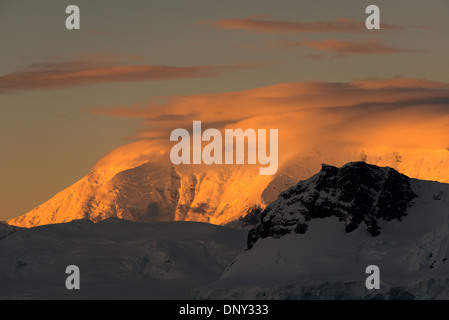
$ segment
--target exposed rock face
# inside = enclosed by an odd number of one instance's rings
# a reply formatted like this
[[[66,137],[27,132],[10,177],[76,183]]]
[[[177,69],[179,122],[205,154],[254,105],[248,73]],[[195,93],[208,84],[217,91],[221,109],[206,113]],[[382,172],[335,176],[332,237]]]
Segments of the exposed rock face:
[[[363,221],[370,236],[377,236],[381,232],[377,219],[392,220],[401,220],[407,213],[407,209],[411,206],[416,195],[410,187],[410,178],[388,167],[379,167],[362,162],[351,162],[340,168],[323,164],[321,171],[308,180],[303,181],[281,193],[276,201],[270,204],[262,213],[261,222],[248,235],[248,249],[260,238],[273,237],[278,238],[285,234],[292,233],[305,233],[307,229],[307,222],[313,219],[330,217],[334,216],[344,223],[346,232],[350,232],[358,228]]]

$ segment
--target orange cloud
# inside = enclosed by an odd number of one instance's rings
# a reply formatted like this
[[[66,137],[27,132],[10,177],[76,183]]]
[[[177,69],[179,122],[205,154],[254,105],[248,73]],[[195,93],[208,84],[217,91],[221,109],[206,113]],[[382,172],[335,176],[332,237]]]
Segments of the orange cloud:
[[[143,119],[143,129],[133,138],[156,141],[163,152],[168,151],[173,144],[169,140],[170,132],[177,128],[184,128],[191,131],[193,120],[202,120],[203,130],[211,127],[219,129],[230,128],[279,129],[279,159],[280,163],[300,153],[305,154],[319,150],[341,150],[347,148],[387,146],[397,148],[447,148],[449,132],[449,84],[421,79],[415,79],[398,77],[389,79],[371,79],[348,82],[303,82],[287,83],[241,91],[223,93],[165,97],[127,107],[120,107],[92,110],[91,113],[122,117],[131,117]]]
[[[197,23],[200,26],[211,26],[219,29],[244,30],[249,32],[258,33],[283,34],[300,33],[321,33],[325,32],[332,33],[355,33],[366,32],[366,28],[365,23],[345,18],[339,18],[333,21],[316,21],[308,22],[292,21],[272,20],[268,17],[260,16],[265,18],[263,19],[252,16],[253,17],[244,18],[228,19],[213,21],[201,21]],[[403,28],[400,26],[382,23],[382,29],[389,30],[396,30]]]
[[[129,64],[143,59],[139,56],[124,56],[104,54],[98,54],[96,55],[82,55],[75,59],[65,61],[45,62],[30,65],[21,70],[6,75],[0,76],[0,93],[6,93],[23,90],[49,89],[100,83],[129,82],[135,82],[191,78],[208,77],[220,75],[223,72],[229,71],[237,68],[248,67],[243,65],[235,66],[197,66],[189,67],[163,66],[147,64]]]
[[[300,46],[324,51],[346,55],[347,54],[368,54],[375,55],[395,53],[402,52],[415,52],[412,50],[404,49],[392,47],[387,46],[381,43],[372,41],[368,42],[348,41],[337,40],[335,39],[329,39],[331,40],[315,41],[305,41],[293,43],[288,43],[287,46]]]

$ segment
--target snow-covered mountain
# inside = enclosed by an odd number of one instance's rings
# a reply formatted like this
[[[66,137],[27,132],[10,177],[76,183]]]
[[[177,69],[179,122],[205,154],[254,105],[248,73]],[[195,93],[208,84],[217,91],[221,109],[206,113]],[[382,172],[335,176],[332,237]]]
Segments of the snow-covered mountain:
[[[276,199],[279,193],[301,180],[307,179],[320,170],[321,163],[339,166],[351,161],[361,161],[383,166],[389,166],[410,177],[443,182],[449,182],[449,151],[445,149],[418,150],[414,149],[395,150],[390,148],[372,148],[350,151],[329,153],[321,152],[299,156],[283,162],[275,176],[259,176],[258,166],[231,165],[209,166],[192,165],[172,166],[169,160],[165,161],[147,156],[130,156],[126,149],[112,160],[108,156],[98,162],[107,162],[108,166],[96,166],[88,175],[29,212],[16,218],[9,220],[9,224],[22,227],[30,227],[47,224],[67,222],[77,219],[89,219],[96,222],[109,217],[116,217],[139,222],[174,221],[198,221],[216,224],[226,224],[239,218],[253,208],[264,207]],[[145,145],[139,149],[146,150]]]
[[[318,218],[336,217],[344,226],[346,232],[351,232],[364,222],[367,232],[372,236],[380,235],[379,218],[387,221],[394,220],[400,220],[407,215],[407,210],[413,205],[413,199],[418,196],[411,190],[409,178],[388,167],[381,168],[362,162],[354,162],[339,168],[323,164],[321,171],[308,180],[303,181],[283,192],[279,195],[278,199],[268,206],[263,213],[263,220],[249,234],[248,246],[250,249],[259,238],[273,237],[278,238],[291,232],[303,234],[307,231],[309,221]]]
[[[219,280],[192,293],[196,299],[223,299],[361,299],[365,298],[388,299],[449,299],[449,184],[411,179],[388,167],[380,167],[360,162],[352,162],[340,168],[327,165],[316,175],[286,190],[262,212],[260,222],[249,232],[247,246],[231,264]],[[366,277],[365,270],[368,265],[377,265],[380,270],[381,289],[368,290],[365,285]]]
[[[449,184],[411,179],[391,168],[374,166],[363,162],[353,162],[340,167],[324,165],[321,171],[285,190],[260,213],[260,207],[250,209],[246,218],[230,224],[253,224],[259,212],[259,221],[252,231],[197,222],[170,222],[140,223],[114,218],[104,219],[95,224],[87,218],[66,223],[24,228],[0,224],[0,299],[32,298],[141,299],[174,299],[188,297],[198,299],[449,299]],[[81,290],[72,291],[65,288],[65,267],[76,264],[81,270]],[[365,285],[367,265],[377,265],[380,269],[381,289],[368,290]]]
[[[105,179],[101,172],[94,171],[73,185],[59,193],[49,200],[26,214],[8,221],[9,224],[24,227],[30,227],[47,224],[66,222],[77,219],[88,219],[97,222],[109,217],[116,217],[138,222],[177,221],[197,221],[221,224],[237,218],[250,207],[261,202],[261,194],[264,188],[269,182],[267,176],[260,176],[255,168],[205,168],[192,166],[174,167],[170,164],[163,164],[156,162],[148,162],[133,168],[125,170]],[[241,194],[241,190],[246,190],[247,194]]]
[[[241,229],[233,229],[199,222],[176,222],[138,223],[115,218],[109,218],[97,223],[84,219],[61,224],[55,224],[30,228],[15,228],[0,224],[0,300],[9,299],[185,299],[192,288],[206,284],[217,279],[226,267],[244,246],[247,232]],[[68,265],[77,265],[80,271],[80,290],[66,290],[65,281],[69,274],[64,273]]]

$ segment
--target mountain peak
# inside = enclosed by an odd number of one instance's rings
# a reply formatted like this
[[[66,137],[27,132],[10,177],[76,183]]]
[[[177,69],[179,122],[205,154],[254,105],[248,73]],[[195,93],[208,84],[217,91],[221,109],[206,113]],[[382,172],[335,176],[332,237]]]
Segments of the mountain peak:
[[[380,234],[380,228],[377,222],[378,219],[388,220],[400,220],[407,215],[407,209],[414,204],[412,200],[418,196],[412,191],[409,178],[389,167],[380,167],[360,161],[348,163],[340,168],[329,165],[323,164],[321,171],[309,179],[303,181],[281,193],[276,201],[272,203],[262,212],[261,221],[255,228],[250,231],[248,238],[248,249],[260,238],[271,237],[278,238],[289,233],[306,233],[310,219],[337,217],[343,224],[347,233],[357,229],[362,222],[366,224],[367,232],[373,237]]]

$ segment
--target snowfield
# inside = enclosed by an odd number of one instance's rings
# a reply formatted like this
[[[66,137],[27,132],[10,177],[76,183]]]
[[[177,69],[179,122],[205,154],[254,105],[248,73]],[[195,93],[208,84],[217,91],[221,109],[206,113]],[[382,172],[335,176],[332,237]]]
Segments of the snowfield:
[[[0,299],[186,299],[190,289],[212,282],[217,279],[232,260],[244,248],[247,231],[194,222],[138,223],[114,218],[110,218],[95,224],[88,220],[77,220],[67,223],[42,226],[28,229],[17,229],[0,240]],[[80,270],[80,290],[67,290],[64,282],[69,275],[64,273],[68,265],[77,265]],[[12,228],[0,223],[0,236]]]

